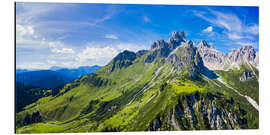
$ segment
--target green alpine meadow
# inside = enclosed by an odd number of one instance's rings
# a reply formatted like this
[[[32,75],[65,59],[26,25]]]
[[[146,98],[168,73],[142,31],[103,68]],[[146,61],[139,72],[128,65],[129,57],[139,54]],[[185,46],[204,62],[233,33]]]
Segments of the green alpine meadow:
[[[16,9],[16,48],[15,113],[15,133],[19,134],[34,133],[75,133],[98,132],[129,132],[162,131],[209,130],[234,130],[259,129],[259,82],[258,7],[202,6],[180,5],[96,4],[86,3],[82,4],[70,3],[49,3],[19,2],[14,4]]]

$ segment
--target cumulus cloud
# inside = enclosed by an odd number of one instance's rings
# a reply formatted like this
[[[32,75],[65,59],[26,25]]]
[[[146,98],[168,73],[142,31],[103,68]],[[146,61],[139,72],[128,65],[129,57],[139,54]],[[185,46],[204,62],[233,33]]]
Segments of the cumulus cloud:
[[[108,47],[86,47],[83,51],[82,53],[78,53],[77,56],[79,63],[86,63],[92,61],[100,61],[106,59],[106,62],[108,62],[109,61],[119,53],[119,51],[112,47],[106,46]],[[101,63],[103,64],[103,65],[108,63]]]
[[[202,31],[204,32],[208,32],[206,33],[211,32],[213,31],[213,27],[211,26],[207,27],[207,28]]]
[[[118,36],[114,34],[107,34],[106,33],[105,38],[112,39],[118,39]]]

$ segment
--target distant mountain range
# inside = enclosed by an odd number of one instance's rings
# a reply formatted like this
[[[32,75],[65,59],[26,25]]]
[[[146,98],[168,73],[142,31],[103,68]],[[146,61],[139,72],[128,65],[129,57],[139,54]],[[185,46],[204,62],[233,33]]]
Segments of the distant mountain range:
[[[82,75],[89,74],[96,71],[101,68],[101,66],[95,65],[93,66],[83,66],[76,68],[67,68],[55,67],[51,67],[50,70],[65,74],[66,75],[76,79],[82,76]]]
[[[16,75],[16,82],[22,83],[30,85],[44,89],[53,89],[58,86],[67,84],[68,83],[75,79],[62,73],[56,72],[57,71],[45,70],[36,70],[38,71],[33,71],[25,72],[17,74]]]
[[[191,40],[187,40],[184,32],[173,32],[171,37],[167,41],[163,40],[158,40],[152,44],[150,50],[143,50],[135,52],[125,50],[117,55],[106,65],[93,73],[85,75],[61,87],[58,93],[41,98],[37,101],[25,107],[23,111],[16,113],[16,133],[86,132],[107,132],[130,131],[161,131],[184,130],[251,129],[259,129],[259,71],[258,67],[259,61],[259,53],[255,51],[252,46],[245,46],[225,54],[218,51],[204,40],[197,47]],[[55,67],[53,72],[58,72],[62,69]],[[35,81],[35,75],[31,77]]]
[[[35,71],[24,69],[17,69],[16,72],[16,82],[22,83],[38,87],[44,89],[53,89],[62,85],[64,85],[82,76],[82,75],[89,74],[93,72],[94,72],[100,68],[102,67],[96,65],[94,66],[83,66],[78,68],[68,69],[70,68],[52,67],[51,69],[47,70],[33,70]]]

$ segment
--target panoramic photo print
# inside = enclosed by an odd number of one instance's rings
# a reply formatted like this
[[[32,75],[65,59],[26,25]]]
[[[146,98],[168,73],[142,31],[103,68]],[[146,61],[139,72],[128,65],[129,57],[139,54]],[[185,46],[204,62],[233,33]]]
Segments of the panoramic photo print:
[[[15,100],[15,123],[16,133],[50,133],[105,132],[156,131],[215,130],[259,129],[259,7],[243,6],[214,6],[170,5],[124,4],[63,3],[41,3],[19,2],[15,4],[16,18],[15,23],[16,35],[15,39],[16,59]]]

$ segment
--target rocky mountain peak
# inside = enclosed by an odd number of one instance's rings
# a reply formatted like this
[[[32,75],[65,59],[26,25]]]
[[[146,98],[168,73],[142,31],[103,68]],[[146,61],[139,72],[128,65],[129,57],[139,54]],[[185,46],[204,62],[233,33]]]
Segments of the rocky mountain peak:
[[[174,32],[172,33],[172,37],[167,41],[168,47],[169,45],[170,50],[174,50],[176,48],[180,45],[182,45],[180,44],[187,41],[185,35],[186,34],[182,31],[180,32]]]
[[[231,52],[227,54],[230,60],[236,62],[254,61],[256,57],[256,53],[253,47],[251,46],[244,46],[239,48],[235,50],[234,50]]]
[[[163,48],[168,45],[166,43],[164,40],[158,40],[154,42],[151,46],[151,50],[156,49]]]
[[[167,41],[166,42],[163,40],[158,40],[156,41],[151,45],[151,49],[147,56],[146,55],[145,62],[151,62],[158,58],[164,57],[164,58],[168,57],[169,54],[179,46],[183,43],[187,42],[186,41],[185,37],[185,33],[182,31],[180,32],[174,32],[172,33],[172,37]]]
[[[243,54],[247,54],[251,53],[252,54],[256,54],[255,49],[254,50],[253,46],[249,45],[247,46],[243,46],[239,48],[232,51],[232,54],[234,52]]]
[[[172,38],[170,39],[177,41],[186,41],[186,39],[184,31],[178,32],[176,31],[172,33]]]
[[[237,49],[233,50],[233,52],[253,52],[251,53],[255,52],[255,48],[254,50],[253,46],[249,45],[247,46],[243,46]]]
[[[185,32],[183,31],[179,31],[181,32],[174,31],[172,34],[172,38],[177,39],[175,40],[180,39],[185,39],[186,37],[185,36]]]
[[[179,40],[177,41],[185,39],[185,35],[184,31],[178,32],[176,31],[172,33],[172,38],[175,40]]]
[[[215,49],[214,48],[213,46],[208,44],[207,42],[203,40],[200,43],[197,47],[200,54],[201,55],[204,62],[205,66],[212,70],[226,70],[236,68],[240,68],[240,65],[248,62],[250,64],[256,67],[258,67],[258,55],[252,46],[243,46],[228,53],[224,54],[221,52]]]
[[[212,48],[214,47],[207,42],[208,41],[203,40],[199,43],[198,48]]]

